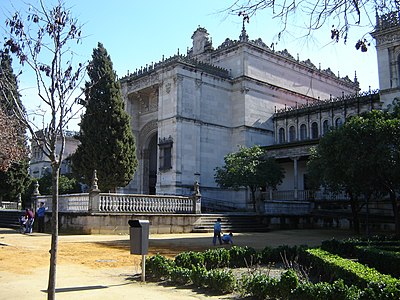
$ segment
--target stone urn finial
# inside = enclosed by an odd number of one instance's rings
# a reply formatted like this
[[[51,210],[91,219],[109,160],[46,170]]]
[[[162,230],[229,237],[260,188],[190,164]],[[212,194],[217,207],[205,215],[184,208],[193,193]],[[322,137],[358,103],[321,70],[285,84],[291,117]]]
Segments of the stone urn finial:
[[[94,170],[93,172],[93,176],[91,190],[96,191],[94,190],[98,190],[98,185],[97,170]]]
[[[34,184],[34,189],[32,195],[37,196],[41,195],[40,194],[39,189],[39,184],[37,180],[36,180]]]

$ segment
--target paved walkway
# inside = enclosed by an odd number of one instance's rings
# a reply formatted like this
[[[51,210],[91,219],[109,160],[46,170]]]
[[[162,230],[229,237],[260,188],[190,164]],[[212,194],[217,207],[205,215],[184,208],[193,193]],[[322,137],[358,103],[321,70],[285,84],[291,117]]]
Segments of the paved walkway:
[[[206,295],[190,288],[178,288],[140,281],[140,256],[129,255],[129,235],[67,235],[59,237],[59,258],[57,268],[57,299],[111,299],[115,300],[124,299],[155,299],[159,300],[202,299],[236,299],[234,295],[218,296]],[[47,298],[46,292],[48,277],[48,252],[50,245],[50,235],[35,233],[31,235],[22,235],[12,229],[0,229],[0,300],[28,299],[33,300]],[[320,245],[321,241],[333,238],[339,239],[351,236],[352,232],[344,231],[322,230],[284,230],[265,233],[250,233],[236,234],[234,238],[235,244],[239,246],[250,246],[260,250],[267,246],[275,247],[281,245],[297,245],[306,244],[310,246]],[[212,236],[208,233],[193,234],[150,235],[149,255],[159,252],[172,257],[183,250],[204,250],[213,247],[211,243]]]

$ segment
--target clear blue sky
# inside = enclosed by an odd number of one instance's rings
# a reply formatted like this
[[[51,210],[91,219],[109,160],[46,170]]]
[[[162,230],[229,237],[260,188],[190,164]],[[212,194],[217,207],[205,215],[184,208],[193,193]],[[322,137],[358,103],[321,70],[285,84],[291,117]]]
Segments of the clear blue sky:
[[[111,57],[115,70],[119,77],[125,76],[128,70],[132,72],[137,68],[161,60],[162,56],[168,57],[176,54],[178,49],[185,54],[187,48],[192,46],[191,36],[198,26],[206,28],[212,40],[214,48],[218,47],[226,38],[238,39],[242,25],[242,19],[237,16],[228,16],[224,13],[218,13],[230,6],[234,0],[204,0],[200,1],[180,0],[171,0],[167,1],[153,0],[140,1],[134,0],[65,0],[66,6],[71,8],[73,16],[78,18],[83,27],[84,40],[79,55],[76,59],[82,61],[90,60],[92,52],[99,42],[103,43]],[[282,50],[286,48],[295,58],[299,55],[300,60],[310,59],[317,67],[320,63],[322,69],[330,68],[335,74],[339,73],[341,77],[348,75],[352,80],[356,71],[362,90],[367,90],[370,86],[374,89],[379,88],[377,69],[377,63],[375,47],[373,43],[366,54],[356,50],[354,46],[357,39],[363,34],[372,30],[367,28],[351,31],[347,46],[342,43],[332,44],[330,38],[330,24],[310,37],[301,37],[306,33],[297,26],[304,22],[299,16],[295,21],[296,26],[292,26],[288,33],[279,42],[276,36],[278,32],[279,23],[270,16],[268,11],[262,11],[252,18],[246,28],[250,39],[260,38],[268,45],[276,41],[275,50]],[[0,29],[4,36],[4,24],[5,16],[16,10],[25,11],[29,2],[36,7],[39,0],[0,0]],[[28,79],[21,79],[20,88],[27,90],[34,86],[35,82]],[[55,0],[45,0],[46,4],[50,6]]]

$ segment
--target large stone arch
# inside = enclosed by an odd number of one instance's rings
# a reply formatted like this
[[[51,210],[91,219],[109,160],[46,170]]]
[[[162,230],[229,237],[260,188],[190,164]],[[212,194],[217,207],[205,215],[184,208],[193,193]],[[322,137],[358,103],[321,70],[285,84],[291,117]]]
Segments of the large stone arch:
[[[157,180],[157,165],[158,149],[157,145],[158,137],[158,126],[157,121],[154,120],[149,122],[140,130],[139,137],[140,161],[139,163],[141,168],[141,176],[140,180],[141,184],[140,188],[142,193],[147,194],[156,194],[155,188]]]

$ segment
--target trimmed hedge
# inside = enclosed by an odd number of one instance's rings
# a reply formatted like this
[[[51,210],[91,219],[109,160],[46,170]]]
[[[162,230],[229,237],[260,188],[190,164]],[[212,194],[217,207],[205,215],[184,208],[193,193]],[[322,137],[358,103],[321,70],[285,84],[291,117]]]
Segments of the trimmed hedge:
[[[310,254],[309,258],[314,266],[316,272],[326,277],[327,275],[331,276],[331,280],[342,279],[347,285],[355,285],[364,290],[361,292],[360,299],[400,299],[400,281],[388,275],[381,274],[376,270],[359,263],[346,259],[318,248],[316,249],[307,249],[306,252]]]
[[[397,252],[385,250],[379,247],[365,246],[357,246],[356,248],[357,252],[357,256],[360,263],[366,264],[372,267],[385,274],[389,274],[395,277],[400,277],[400,252]],[[385,247],[385,249],[390,249],[390,247]]]

